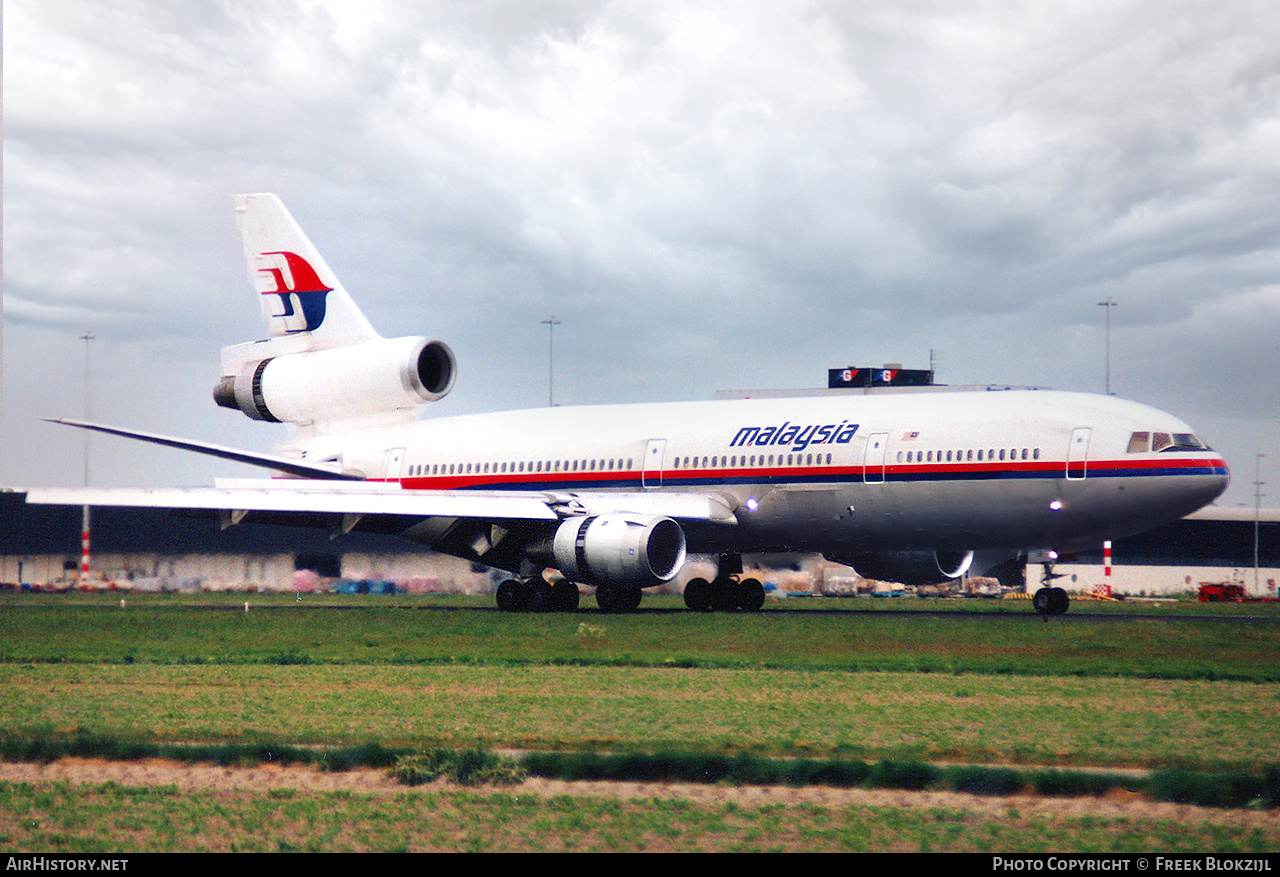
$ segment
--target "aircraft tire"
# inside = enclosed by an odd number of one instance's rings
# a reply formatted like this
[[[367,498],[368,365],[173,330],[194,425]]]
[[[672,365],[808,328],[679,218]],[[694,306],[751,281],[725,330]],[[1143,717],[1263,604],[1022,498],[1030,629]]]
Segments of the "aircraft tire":
[[[626,585],[599,585],[596,594],[597,603],[602,611],[610,613],[625,613],[635,611],[639,607],[642,596],[640,588]]]
[[[716,611],[736,611],[739,607],[739,595],[740,589],[738,583],[731,580],[715,581],[711,584],[712,598],[712,608]]]
[[[1050,593],[1050,608],[1051,614],[1058,615],[1066,614],[1069,609],[1070,599],[1066,591],[1059,587],[1054,587],[1049,589]]]
[[[707,580],[700,578],[693,578],[686,584],[683,596],[687,608],[693,611],[707,612],[712,610],[711,585]]]
[[[599,585],[596,589],[596,601],[601,611],[608,613],[616,613],[622,611],[616,587],[607,585]]]
[[[621,589],[621,594],[620,599],[622,603],[622,612],[633,612],[638,610],[642,601],[643,595],[641,588],[634,586],[627,586]]]
[[[763,586],[759,580],[752,578],[742,579],[737,588],[737,607],[743,611],[750,612],[756,612],[761,610],[765,601],[765,594]]]
[[[566,580],[562,580],[551,585],[552,598],[551,603],[552,611],[571,612],[576,611],[579,605],[580,595],[576,583]]]
[[[1032,602],[1034,610],[1041,615],[1046,615],[1053,614],[1053,599],[1049,588],[1041,587],[1033,595]]]
[[[526,584],[525,609],[532,612],[545,612],[552,611],[556,608],[552,586],[542,579],[535,579]]]
[[[520,612],[525,608],[525,588],[518,580],[508,579],[498,586],[495,596],[498,609],[505,612]]]

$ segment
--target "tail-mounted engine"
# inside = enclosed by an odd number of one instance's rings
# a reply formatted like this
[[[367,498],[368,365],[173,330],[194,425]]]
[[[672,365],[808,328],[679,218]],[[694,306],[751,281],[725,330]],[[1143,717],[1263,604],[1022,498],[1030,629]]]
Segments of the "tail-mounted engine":
[[[553,553],[557,568],[570,580],[592,585],[608,584],[647,587],[670,581],[678,572],[686,559],[686,543],[683,531],[674,520],[661,516],[649,517],[625,514],[607,514],[596,516],[569,518],[560,524],[554,536]]]
[[[418,337],[390,339],[378,338],[347,346],[289,353],[242,362],[235,373],[225,375],[214,389],[214,400],[221,406],[240,410],[253,419],[274,422],[307,423],[402,410],[438,400],[451,391],[456,375],[456,360],[450,348],[442,342]]]

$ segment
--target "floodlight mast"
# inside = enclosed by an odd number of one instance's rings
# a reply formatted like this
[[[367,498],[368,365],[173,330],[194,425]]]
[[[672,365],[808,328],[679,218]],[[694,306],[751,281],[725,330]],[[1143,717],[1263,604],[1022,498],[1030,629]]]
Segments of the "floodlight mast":
[[[1105,301],[1098,302],[1097,305],[1106,308],[1105,377],[1105,392],[1107,396],[1112,395],[1111,388],[1111,309],[1119,305],[1112,297],[1108,296]]]
[[[554,350],[553,346],[554,338],[554,327],[561,324],[554,315],[545,320],[541,321],[543,325],[548,325],[549,331],[548,381],[548,407],[554,407],[553,359]]]
[[[78,579],[82,584],[87,583],[90,573],[90,531],[90,506],[82,506],[81,557]],[[90,390],[90,343],[96,337],[87,329],[79,339],[85,342],[84,393],[84,420],[91,421]],[[85,488],[89,486],[90,460],[90,439],[87,429],[84,436],[83,453],[83,479]]]

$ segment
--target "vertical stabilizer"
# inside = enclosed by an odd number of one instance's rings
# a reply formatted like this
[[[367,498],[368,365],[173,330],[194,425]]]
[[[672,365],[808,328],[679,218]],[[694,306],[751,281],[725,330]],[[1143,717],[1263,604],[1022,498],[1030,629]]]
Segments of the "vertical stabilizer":
[[[306,335],[309,349],[322,349],[340,347],[379,337],[302,230],[278,198],[272,194],[251,194],[235,196],[236,216],[244,247],[251,285],[259,292],[261,309],[271,337]]]

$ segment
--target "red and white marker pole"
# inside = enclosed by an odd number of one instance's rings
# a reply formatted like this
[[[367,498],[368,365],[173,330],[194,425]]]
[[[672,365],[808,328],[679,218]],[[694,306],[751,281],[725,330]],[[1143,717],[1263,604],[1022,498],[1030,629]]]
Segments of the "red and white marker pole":
[[[90,545],[91,541],[90,526],[90,506],[84,505],[83,510],[81,537],[81,556],[79,576],[81,586],[87,586],[90,573]]]
[[[1106,540],[1103,544],[1104,572],[1104,576],[1108,581],[1101,586],[1104,596],[1111,597],[1111,588],[1109,580],[1112,574],[1112,543]]]

